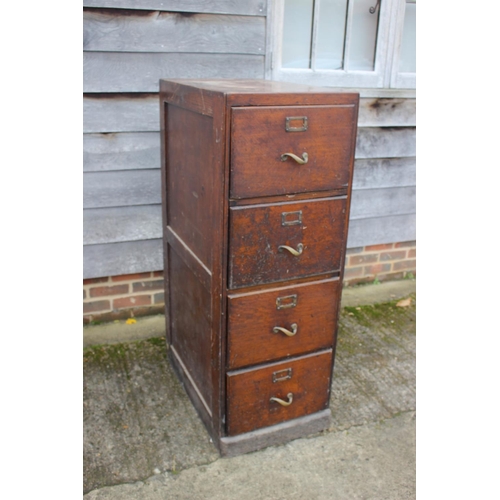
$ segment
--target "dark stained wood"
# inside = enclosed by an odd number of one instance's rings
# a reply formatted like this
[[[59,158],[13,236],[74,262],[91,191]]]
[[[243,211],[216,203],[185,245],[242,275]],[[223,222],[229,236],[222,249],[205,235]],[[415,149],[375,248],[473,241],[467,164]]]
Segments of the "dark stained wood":
[[[214,181],[210,166],[213,155],[212,130],[213,124],[211,118],[169,104],[167,128],[166,133],[169,138],[167,184],[168,224],[200,259],[209,270],[212,266],[212,226],[214,208],[213,199],[213,193]]]
[[[270,290],[228,296],[228,368],[234,369],[322,349],[333,347],[336,322],[336,312],[332,305],[337,303],[339,296],[339,279],[329,280]],[[288,336],[281,332],[272,332],[275,325],[293,331],[292,324],[298,325],[295,336]],[[282,297],[295,297],[296,305],[286,308],[279,307]],[[287,299],[291,305],[291,299]]]
[[[328,406],[330,391],[330,372],[332,360],[332,350],[327,350],[283,362],[228,373],[227,377],[228,391],[227,401],[228,435],[235,435],[314,413],[323,410]],[[288,406],[283,406],[271,400],[272,396],[288,402],[288,393],[293,395],[292,403]]]
[[[212,401],[212,393],[210,380],[211,366],[210,357],[205,354],[210,351],[211,339],[211,297],[210,290],[205,289],[179,256],[170,248],[169,255],[170,291],[169,295],[172,345],[183,364],[188,370],[193,383],[204,400],[208,409],[211,409]]]
[[[162,202],[165,266],[167,334],[170,359],[221,454],[241,453],[324,429],[329,423],[328,406],[350,198],[359,96],[355,94],[339,94],[329,89],[318,89],[279,82],[212,80],[160,80],[160,93],[162,160]],[[285,112],[285,116],[296,116],[298,108],[313,108],[313,114],[327,125],[312,127],[311,144],[320,144],[325,157],[331,156],[329,169],[322,163],[322,175],[311,174],[297,183],[299,192],[293,193],[290,186],[283,190],[266,191],[265,186],[245,194],[246,198],[232,199],[230,191],[234,177],[241,173],[234,160],[244,126],[251,133],[244,120],[233,128],[234,116],[260,116]],[[325,128],[338,128],[337,140],[344,143],[331,155],[321,131]],[[290,328],[295,321],[299,331],[294,338],[268,332],[275,326]],[[293,389],[294,403],[286,408],[276,403],[269,405],[271,396],[285,399]],[[278,249],[280,244],[297,248],[300,242],[304,249],[299,258]],[[325,184],[337,178],[340,185],[318,187],[310,182],[315,177]],[[259,140],[265,149],[275,139],[267,137]],[[252,160],[255,168],[268,174],[259,163]],[[284,182],[298,181],[289,175]],[[297,300],[296,307],[285,307]]]
[[[352,123],[356,111],[354,105],[309,107],[297,106],[275,107],[250,107],[234,108],[232,113],[231,164],[231,198],[239,198],[337,189],[348,187],[350,150],[353,142],[352,131]],[[291,158],[281,161],[283,153],[292,153],[299,157],[308,154],[307,164],[299,164]],[[286,118],[305,117],[301,119],[290,120],[290,127],[300,128],[307,119],[307,130],[299,131],[286,131]]]
[[[231,207],[230,212],[229,287],[233,289],[261,283],[277,282],[298,277],[314,275],[339,270],[342,262],[343,254],[341,247],[345,237],[346,197],[304,201],[297,203],[284,203],[246,207]],[[279,250],[280,246],[285,245],[297,250],[300,244],[304,245],[302,255],[295,256],[286,250]],[[283,225],[283,216],[292,221],[297,218],[301,212],[301,224]]]

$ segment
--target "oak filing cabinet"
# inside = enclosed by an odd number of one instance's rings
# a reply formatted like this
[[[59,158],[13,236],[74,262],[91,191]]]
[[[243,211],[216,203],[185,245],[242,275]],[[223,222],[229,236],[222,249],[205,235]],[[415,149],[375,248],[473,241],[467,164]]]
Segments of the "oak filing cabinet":
[[[260,80],[160,80],[163,216],[166,322],[169,358],[221,455],[236,455],[326,429],[330,423],[329,401],[348,222],[358,113],[359,95],[322,88]]]

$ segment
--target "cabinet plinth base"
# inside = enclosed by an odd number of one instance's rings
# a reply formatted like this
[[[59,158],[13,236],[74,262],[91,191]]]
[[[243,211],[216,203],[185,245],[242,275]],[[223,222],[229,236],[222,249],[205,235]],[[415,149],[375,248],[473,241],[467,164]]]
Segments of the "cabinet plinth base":
[[[254,431],[231,437],[222,437],[220,440],[220,452],[222,456],[230,457],[250,452],[256,451],[263,448],[275,445],[283,444],[291,440],[296,439],[322,431],[330,427],[332,418],[330,409],[326,409],[311,415],[306,416]]]

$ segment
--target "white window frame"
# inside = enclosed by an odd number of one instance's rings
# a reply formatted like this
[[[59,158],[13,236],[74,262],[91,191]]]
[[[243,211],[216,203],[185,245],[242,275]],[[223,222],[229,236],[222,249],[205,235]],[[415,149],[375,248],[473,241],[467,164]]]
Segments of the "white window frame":
[[[415,74],[397,73],[394,69],[397,65],[401,43],[405,0],[382,0],[380,4],[379,24],[374,67],[374,71],[344,70],[327,70],[283,68],[281,59],[282,49],[284,9],[285,0],[268,1],[269,9],[268,14],[269,42],[268,49],[271,53],[270,62],[265,76],[273,80],[300,83],[318,86],[325,86],[356,89],[380,89],[378,95],[383,95],[388,91],[396,91],[400,89],[411,89],[406,91],[409,97],[413,96],[416,81]],[[313,34],[316,30],[319,2],[315,2],[315,11],[313,17]],[[367,96],[371,92],[361,92]],[[353,2],[349,2],[352,10]],[[377,91],[372,94],[377,96]],[[374,0],[374,6],[378,1]]]
[[[394,31],[394,38],[391,71],[390,88],[410,89],[416,89],[416,73],[400,72],[398,70],[403,31],[406,0],[400,0],[395,6],[393,13],[393,19],[392,23],[395,28]]]

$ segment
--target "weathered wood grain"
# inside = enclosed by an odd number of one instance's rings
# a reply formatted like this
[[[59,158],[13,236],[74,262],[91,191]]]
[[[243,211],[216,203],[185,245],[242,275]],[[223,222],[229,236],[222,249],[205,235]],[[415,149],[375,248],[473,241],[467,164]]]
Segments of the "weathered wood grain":
[[[83,47],[85,51],[162,52],[178,52],[252,54],[264,55],[265,47],[265,17],[209,14],[189,14],[154,11],[146,11],[83,9]]]
[[[413,185],[409,187],[401,187],[381,189],[373,189],[353,190],[350,215],[350,219],[386,216],[396,214],[402,214],[415,213],[416,199],[416,189]]]
[[[146,240],[98,245],[87,245],[83,247],[83,279],[95,277],[99,277],[121,275],[128,273],[133,273],[144,272],[163,269],[163,260],[162,239],[155,239],[153,240]]]
[[[137,9],[179,12],[215,13],[226,14],[251,15],[261,16],[266,15],[267,7],[267,0],[158,0],[83,0],[83,7],[117,8],[126,9]]]
[[[160,168],[160,141],[158,132],[142,132],[137,133],[83,134],[83,168],[84,172],[140,169],[145,169]]]
[[[205,54],[189,53],[184,54],[174,53],[144,53],[112,52],[84,52],[83,88],[85,92],[158,92],[160,78],[243,78],[260,79],[264,77],[264,55]]]
[[[401,186],[414,186],[416,183],[416,158],[409,157],[407,158],[370,159],[361,159],[355,160],[354,169],[353,186],[353,190],[381,188]]]
[[[361,99],[359,113],[358,126],[367,127],[373,126],[373,127],[412,126],[416,126],[416,99],[396,99],[380,98],[378,99]]]
[[[132,241],[162,238],[161,210],[161,205],[152,205],[108,208],[92,209],[87,209],[83,211],[83,245],[114,243],[126,241]]]
[[[383,217],[350,220],[347,244],[347,248],[361,247],[368,245],[398,242],[401,241],[411,241],[416,240],[416,214],[402,214]]]
[[[359,159],[364,158],[383,158],[406,157],[416,157],[416,128],[407,127],[395,128],[396,127],[385,128],[379,127],[375,128],[358,128],[357,143],[356,147],[355,158]]]
[[[88,172],[83,174],[83,208],[115,207],[137,205],[147,205],[161,202],[161,177],[159,168],[150,170],[136,170],[101,172]]]
[[[104,96],[86,95],[83,100],[83,133],[130,132],[158,132],[160,127],[159,120],[159,100],[157,94],[114,94]]]

